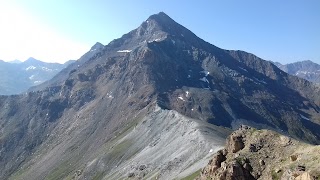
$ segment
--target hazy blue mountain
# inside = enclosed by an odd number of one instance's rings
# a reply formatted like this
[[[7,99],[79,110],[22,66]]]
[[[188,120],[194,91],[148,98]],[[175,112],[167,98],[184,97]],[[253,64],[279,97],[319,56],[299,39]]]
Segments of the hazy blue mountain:
[[[294,75],[316,83],[320,83],[320,65],[309,60],[304,60],[306,61],[301,61],[288,64],[284,64],[284,65],[278,62],[274,62],[274,64],[280,68],[282,70],[292,75]]]
[[[50,79],[64,68],[74,61],[69,61],[64,64],[54,63],[48,63],[37,60],[32,57],[23,62],[17,60],[9,62],[0,61],[0,95],[7,95],[18,94],[24,92],[28,89],[33,86],[38,85]]]
[[[19,60],[12,60],[14,61],[9,61],[9,63],[13,63],[18,64],[23,62]]]

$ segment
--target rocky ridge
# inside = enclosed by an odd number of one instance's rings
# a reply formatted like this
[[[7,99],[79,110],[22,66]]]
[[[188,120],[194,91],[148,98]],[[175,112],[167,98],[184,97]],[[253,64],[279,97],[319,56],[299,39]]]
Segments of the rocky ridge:
[[[210,161],[208,165],[201,171],[201,175],[196,179],[201,180],[213,179],[216,180],[238,180],[271,179],[284,179],[307,180],[315,180],[320,178],[320,146],[315,146],[298,141],[286,136],[281,135],[275,132],[268,130],[260,130],[247,126],[241,126],[241,128],[233,133],[228,137],[226,147],[222,150],[218,151]]]

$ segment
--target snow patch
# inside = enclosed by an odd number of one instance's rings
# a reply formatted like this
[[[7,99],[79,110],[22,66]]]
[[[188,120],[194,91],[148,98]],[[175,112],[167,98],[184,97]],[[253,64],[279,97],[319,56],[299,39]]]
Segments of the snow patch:
[[[306,117],[301,114],[299,114],[301,118],[306,120],[310,121],[310,119]]]
[[[191,75],[188,75],[187,78],[191,78]]]
[[[206,77],[202,77],[204,78],[200,78],[199,80],[204,82],[209,83],[209,82]]]
[[[183,99],[184,98],[180,96],[177,98],[183,101],[186,101]]]
[[[260,80],[256,78],[254,78],[257,82],[265,84],[266,84],[268,83],[262,80]]]
[[[186,93],[186,97],[188,97],[189,93],[189,91],[184,92]]]
[[[31,75],[29,78],[30,80],[34,79],[35,75]]]
[[[25,69],[27,71],[36,69],[36,67],[34,66],[30,66]]]
[[[245,69],[240,67],[238,68],[244,71],[249,72]]]
[[[49,72],[49,71],[53,71],[53,69],[50,69],[46,67],[41,67],[42,70]]]
[[[107,98],[111,98],[110,99],[115,98],[112,96],[112,92],[108,92],[110,93],[107,93]]]
[[[148,43],[156,42],[160,42],[164,40],[160,38],[158,38],[153,40],[148,41]]]
[[[133,50],[119,50],[116,52],[123,53],[128,53],[132,51]]]
[[[35,84],[39,84],[43,81],[36,81],[32,82]]]
[[[171,40],[174,45],[175,45],[175,41],[173,40]]]

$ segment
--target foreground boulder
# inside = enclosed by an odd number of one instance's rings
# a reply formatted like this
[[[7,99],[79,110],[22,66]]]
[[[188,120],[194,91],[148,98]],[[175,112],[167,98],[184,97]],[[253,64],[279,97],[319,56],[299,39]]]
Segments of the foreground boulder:
[[[263,179],[283,179],[306,180],[313,180],[320,179],[320,146],[315,146],[304,143],[274,132],[269,130],[259,130],[246,126],[241,126],[240,129],[234,132],[228,137],[225,149],[218,151],[210,161],[206,167],[202,169],[201,174],[197,179],[202,180],[212,179],[217,180],[240,180]]]

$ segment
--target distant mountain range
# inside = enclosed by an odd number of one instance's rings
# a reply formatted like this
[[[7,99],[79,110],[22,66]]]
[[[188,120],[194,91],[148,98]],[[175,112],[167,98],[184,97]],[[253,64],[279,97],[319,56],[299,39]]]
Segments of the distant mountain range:
[[[316,83],[320,83],[320,65],[309,60],[304,60],[306,61],[303,61],[287,64],[284,65],[278,62],[273,62],[277,67],[286,72],[289,74],[297,76]]]
[[[23,62],[17,60],[10,62],[5,62],[1,60],[0,61],[0,95],[9,95],[18,94],[27,91],[31,87],[42,83],[50,79],[55,75],[74,61],[69,61],[63,64],[55,63],[48,63],[35,59],[32,57]]]

